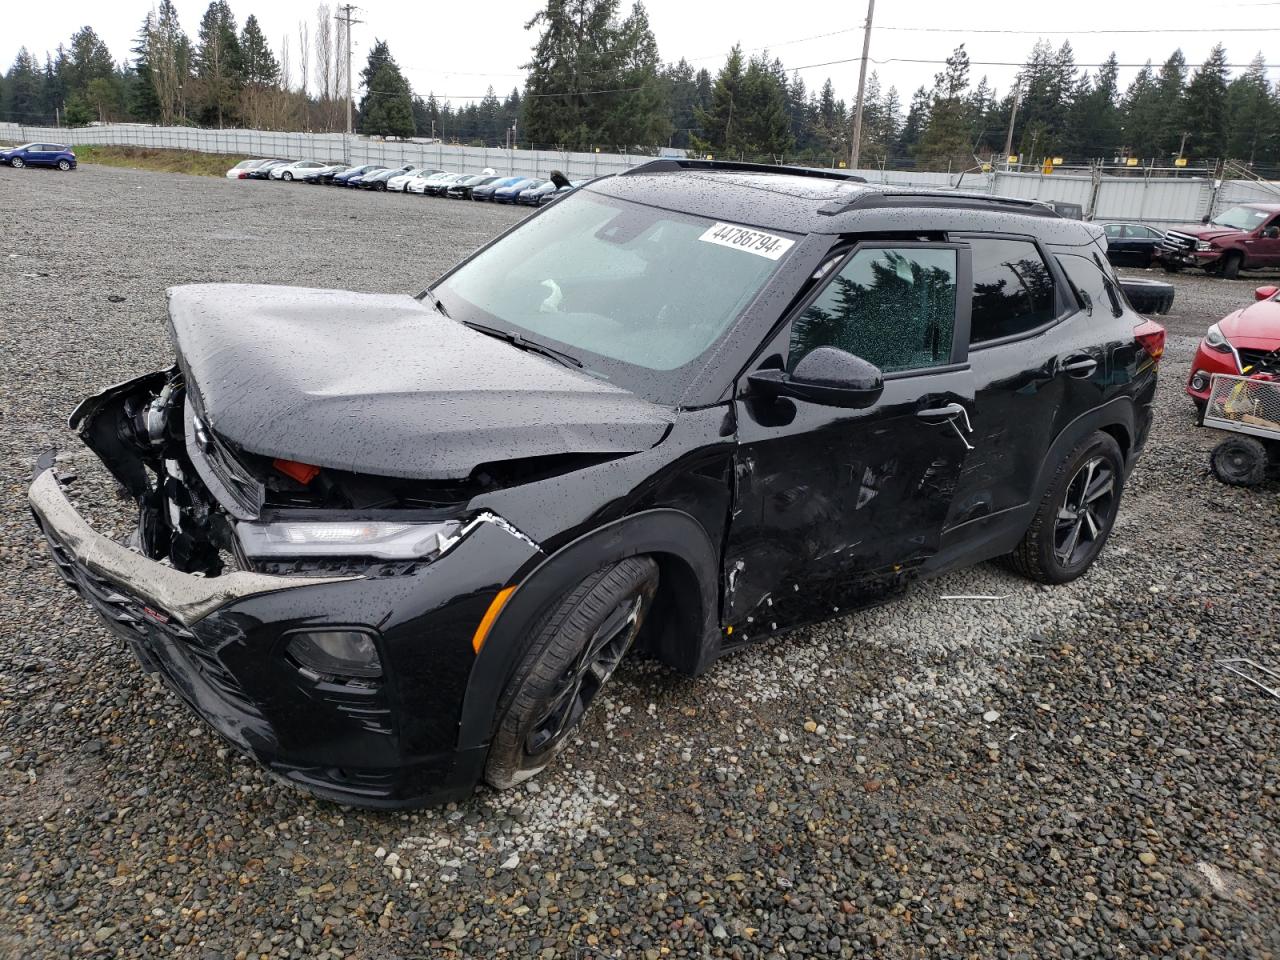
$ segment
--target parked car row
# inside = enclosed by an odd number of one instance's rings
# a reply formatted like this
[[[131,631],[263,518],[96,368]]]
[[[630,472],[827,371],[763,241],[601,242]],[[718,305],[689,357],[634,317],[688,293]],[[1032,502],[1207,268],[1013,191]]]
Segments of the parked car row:
[[[436,169],[422,169],[410,164],[392,168],[377,164],[329,164],[314,160],[248,159],[227,170],[228,179],[269,179],[365,189],[381,192],[397,192],[501,203],[516,203],[537,206],[580,185],[582,181],[570,181],[555,172],[550,179],[520,176],[503,176],[488,168],[478,174],[453,173]]]

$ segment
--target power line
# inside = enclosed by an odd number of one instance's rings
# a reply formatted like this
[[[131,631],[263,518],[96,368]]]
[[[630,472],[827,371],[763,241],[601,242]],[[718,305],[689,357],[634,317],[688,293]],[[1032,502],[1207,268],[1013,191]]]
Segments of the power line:
[[[1125,28],[1034,30],[1022,29],[892,26],[878,26],[879,30],[907,32],[972,34],[1063,35],[1165,34],[1170,33],[1241,33],[1280,32],[1280,27],[1194,28]]]
[[[887,58],[883,59],[867,58],[870,62],[879,65],[894,63],[908,63],[938,65],[944,65],[948,61],[944,59],[901,58]],[[852,57],[818,63],[786,67],[789,72],[861,61],[861,57]],[[988,61],[970,60],[968,64],[976,66],[987,66],[1024,67],[1028,66],[1027,61]],[[1072,63],[1074,68],[1097,68],[1113,65],[1109,63]],[[1142,63],[1118,63],[1114,65],[1120,68],[1139,68],[1150,65],[1150,61]],[[1254,64],[1224,64],[1229,69],[1250,69]],[[1280,68],[1280,64],[1271,64],[1261,64],[1264,69]]]

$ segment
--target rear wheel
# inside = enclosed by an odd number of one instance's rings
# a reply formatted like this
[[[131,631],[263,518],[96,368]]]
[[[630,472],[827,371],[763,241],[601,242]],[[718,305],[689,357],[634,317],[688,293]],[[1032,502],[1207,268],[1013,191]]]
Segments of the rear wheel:
[[[631,557],[587,577],[540,621],[533,633],[533,641],[504,692],[499,707],[501,719],[494,734],[485,771],[486,782],[498,789],[509,788],[537,774],[562,750],[590,706],[631,647],[640,630],[658,587],[658,567],[650,557]]]
[[[57,164],[57,168],[62,171],[68,171],[71,169],[71,165],[69,161],[65,159],[60,159]]]
[[[1229,485],[1249,487],[1258,485],[1265,479],[1268,457],[1266,448],[1261,442],[1251,437],[1235,435],[1221,441],[1213,450],[1210,457],[1211,470],[1220,481]]]
[[[1117,514],[1124,482],[1124,459],[1118,444],[1112,437],[1099,431],[1084,440],[1060,464],[1021,543],[1005,560],[1018,573],[1043,583],[1058,584],[1074,580],[1086,571],[1102,550]]]
[[[1237,278],[1242,265],[1243,257],[1238,253],[1230,253],[1224,260],[1222,266],[1222,275],[1225,279],[1232,280]]]

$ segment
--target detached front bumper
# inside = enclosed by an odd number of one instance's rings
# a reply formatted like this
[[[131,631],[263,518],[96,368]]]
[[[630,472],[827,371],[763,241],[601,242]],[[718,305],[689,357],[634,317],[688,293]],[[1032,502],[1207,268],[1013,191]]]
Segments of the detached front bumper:
[[[396,808],[457,799],[469,794],[482,774],[485,744],[458,745],[459,717],[475,657],[471,637],[498,589],[539,551],[496,524],[481,524],[442,559],[408,575],[363,577],[275,576],[241,571],[210,578],[190,575],[143,556],[93,530],[74,509],[53,469],[51,456],[42,458],[29,491],[30,504],[61,577],[85,598],[115,634],[126,640],[147,672],[156,672],[223,738],[277,776],[318,796],[358,806]],[[364,628],[374,635],[384,673],[375,681],[345,682],[300,670],[285,652],[291,633],[337,626]]]

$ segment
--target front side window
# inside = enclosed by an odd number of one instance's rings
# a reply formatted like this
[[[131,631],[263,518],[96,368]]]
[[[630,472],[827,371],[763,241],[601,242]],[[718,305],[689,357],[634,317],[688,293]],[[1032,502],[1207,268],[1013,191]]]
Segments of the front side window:
[[[1037,247],[1029,241],[987,237],[969,238],[972,254],[974,286],[970,343],[976,344],[1026,332],[1050,322],[1056,314],[1053,278]]]
[[[865,248],[858,248],[814,302],[796,320],[792,328],[788,365],[791,370],[805,354],[818,347],[831,346],[863,358],[888,373],[942,365],[950,363],[956,310],[957,254],[954,248]]]
[[[733,236],[753,235],[770,248],[746,249],[723,242],[715,222],[581,190],[568,202],[556,204],[466,262],[433,289],[452,317],[500,327],[562,350],[581,360],[589,371],[651,396],[662,394],[658,375],[683,368],[703,355],[745,310],[783,259],[794,241],[771,233],[748,231]]]
[[[1124,229],[1123,225],[1119,224],[1108,224],[1104,226],[1105,235],[1110,239],[1120,239]]]

